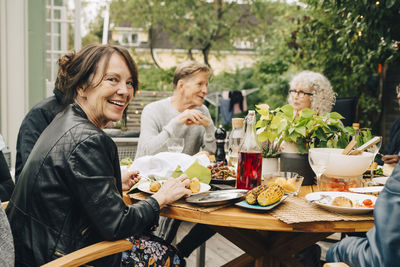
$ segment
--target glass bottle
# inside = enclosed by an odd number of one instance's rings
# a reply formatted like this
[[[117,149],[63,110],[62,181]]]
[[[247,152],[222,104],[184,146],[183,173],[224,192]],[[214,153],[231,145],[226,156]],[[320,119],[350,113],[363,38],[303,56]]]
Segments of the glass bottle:
[[[359,139],[359,123],[353,123],[352,126],[355,132],[354,137],[353,135],[352,140],[355,140],[357,142],[353,149],[355,149],[359,147],[359,143],[358,145]]]
[[[228,165],[233,166],[236,170],[237,168],[238,156],[240,145],[243,139],[244,133],[244,128],[243,130],[244,123],[244,119],[242,118],[233,118],[232,121],[232,130],[229,136],[228,143]]]
[[[246,117],[246,128],[244,137],[240,147],[239,152],[237,172],[237,178],[236,187],[239,189],[245,189],[249,190],[261,184],[262,166],[262,150],[258,142],[255,125],[256,125],[256,119],[254,110],[249,110],[248,114]]]
[[[216,145],[215,159],[217,163],[223,162],[226,163],[225,144],[226,134],[226,130],[220,125],[218,129],[215,131]]]

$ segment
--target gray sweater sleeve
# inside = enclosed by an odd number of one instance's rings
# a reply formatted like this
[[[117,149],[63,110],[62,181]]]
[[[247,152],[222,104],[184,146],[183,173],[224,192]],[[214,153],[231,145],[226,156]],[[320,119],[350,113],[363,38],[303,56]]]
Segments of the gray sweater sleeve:
[[[209,126],[205,128],[205,133],[203,139],[203,150],[207,151],[213,154],[214,154],[216,150],[215,133],[216,128],[215,127],[212,121],[212,119],[209,112],[207,108],[203,107],[205,108],[202,108],[202,112],[209,118],[211,122]]]
[[[147,105],[143,110],[141,117],[141,127],[139,141],[137,150],[136,154],[136,158],[147,155],[153,155],[163,151],[167,151],[166,142],[170,136],[176,136],[177,129],[183,126],[175,117],[169,120],[165,117],[165,111],[162,110],[162,105]],[[167,123],[163,127],[163,122]]]

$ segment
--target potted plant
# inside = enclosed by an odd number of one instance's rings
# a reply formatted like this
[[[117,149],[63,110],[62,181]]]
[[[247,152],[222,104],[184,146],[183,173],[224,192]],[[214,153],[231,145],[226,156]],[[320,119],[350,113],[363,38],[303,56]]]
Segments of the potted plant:
[[[312,184],[313,180],[314,174],[308,163],[308,156],[307,152],[309,148],[318,147],[330,147],[343,148],[348,144],[350,135],[352,131],[351,127],[345,128],[340,120],[344,118],[337,112],[328,113],[321,115],[317,115],[316,112],[308,108],[304,109],[297,114],[291,105],[287,105],[271,110],[267,104],[256,105],[257,112],[261,115],[256,125],[258,137],[260,142],[276,142],[277,146],[283,150],[280,156],[280,167],[281,171],[294,171],[305,177],[303,184]],[[289,147],[294,149],[287,151]]]
[[[262,152],[263,156],[262,161],[262,172],[265,173],[271,172],[275,172],[279,171],[279,161],[280,149],[277,141],[272,141],[266,140],[263,142],[261,142]]]

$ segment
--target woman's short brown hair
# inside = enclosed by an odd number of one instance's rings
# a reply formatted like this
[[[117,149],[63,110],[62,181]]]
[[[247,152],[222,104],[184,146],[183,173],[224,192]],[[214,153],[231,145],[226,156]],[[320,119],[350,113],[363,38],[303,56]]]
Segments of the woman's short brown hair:
[[[101,61],[104,57],[105,61],[102,72],[104,75],[111,57],[113,53],[118,52],[125,60],[131,73],[134,90],[134,95],[138,88],[139,84],[137,67],[135,62],[127,49],[116,45],[106,44],[108,45],[92,44],[85,47],[78,52],[71,52],[61,57],[58,62],[59,66],[59,70],[55,84],[55,88],[64,93],[64,103],[67,104],[72,103],[77,95],[77,89],[80,88],[86,89],[92,83]],[[98,82],[100,83],[102,79]]]
[[[175,90],[179,80],[183,79],[192,75],[199,72],[204,72],[208,73],[209,77],[211,74],[211,69],[205,64],[194,61],[186,61],[177,66],[177,67],[174,73],[173,82],[173,86]]]

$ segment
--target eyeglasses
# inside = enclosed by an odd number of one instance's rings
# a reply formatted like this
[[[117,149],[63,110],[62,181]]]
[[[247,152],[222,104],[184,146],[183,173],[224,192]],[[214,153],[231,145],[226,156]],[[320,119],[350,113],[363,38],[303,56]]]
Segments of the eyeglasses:
[[[396,88],[396,90],[397,96],[400,92],[400,85],[397,85]]]
[[[302,98],[306,95],[312,96],[314,94],[312,93],[305,92],[300,90],[301,91],[294,90],[290,89],[292,90],[289,90],[289,94],[293,95],[291,96],[296,96],[296,95],[301,98]]]

